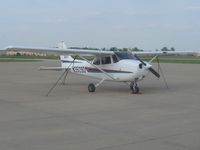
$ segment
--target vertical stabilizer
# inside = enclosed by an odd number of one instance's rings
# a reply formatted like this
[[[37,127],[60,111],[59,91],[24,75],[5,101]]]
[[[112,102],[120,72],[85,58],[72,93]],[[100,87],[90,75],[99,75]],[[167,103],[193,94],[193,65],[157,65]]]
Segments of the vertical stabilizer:
[[[67,48],[64,42],[65,41],[62,41],[58,43],[58,48],[66,49]]]

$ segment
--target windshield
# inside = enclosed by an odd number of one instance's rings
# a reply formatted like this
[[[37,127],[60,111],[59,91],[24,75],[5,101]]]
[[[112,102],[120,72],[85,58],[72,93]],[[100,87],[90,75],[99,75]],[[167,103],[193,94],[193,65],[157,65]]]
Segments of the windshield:
[[[130,52],[115,52],[115,53],[120,60],[125,59],[136,59],[132,53]]]

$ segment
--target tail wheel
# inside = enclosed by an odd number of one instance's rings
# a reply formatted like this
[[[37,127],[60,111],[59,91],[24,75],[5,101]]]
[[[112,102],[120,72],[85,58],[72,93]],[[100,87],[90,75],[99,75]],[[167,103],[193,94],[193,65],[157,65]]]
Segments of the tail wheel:
[[[88,91],[91,92],[95,92],[95,85],[92,83],[91,82],[88,86]]]

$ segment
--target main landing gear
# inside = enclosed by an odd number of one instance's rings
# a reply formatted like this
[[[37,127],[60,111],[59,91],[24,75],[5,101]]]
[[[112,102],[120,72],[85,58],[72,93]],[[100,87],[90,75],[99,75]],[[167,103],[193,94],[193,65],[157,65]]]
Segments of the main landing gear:
[[[96,87],[95,86],[93,83],[90,83],[88,86],[88,91],[91,92],[95,92]]]
[[[95,89],[106,80],[104,79],[103,79],[95,85],[92,83],[91,82],[88,86],[88,91],[91,92],[95,92]]]
[[[140,92],[140,90],[137,84],[137,79],[133,81],[132,81],[130,85],[130,89],[131,89],[133,94],[139,94]],[[96,88],[101,84],[103,83],[105,79],[102,79],[100,82],[95,85],[96,84],[90,83],[88,86],[88,92],[95,92]]]
[[[133,94],[139,94],[140,90],[137,84],[137,80],[136,80],[132,82],[131,81],[130,88],[131,89]]]

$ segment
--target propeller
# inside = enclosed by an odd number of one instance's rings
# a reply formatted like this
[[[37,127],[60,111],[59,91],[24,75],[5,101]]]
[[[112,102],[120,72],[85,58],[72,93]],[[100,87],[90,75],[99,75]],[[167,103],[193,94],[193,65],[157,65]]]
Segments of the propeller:
[[[155,70],[151,67],[149,67],[148,70],[158,78],[160,78],[160,74]],[[137,59],[138,60],[145,66],[146,66],[148,65],[135,54],[135,56]]]

